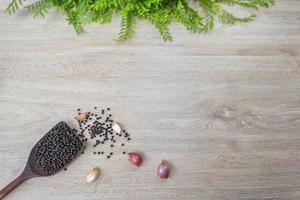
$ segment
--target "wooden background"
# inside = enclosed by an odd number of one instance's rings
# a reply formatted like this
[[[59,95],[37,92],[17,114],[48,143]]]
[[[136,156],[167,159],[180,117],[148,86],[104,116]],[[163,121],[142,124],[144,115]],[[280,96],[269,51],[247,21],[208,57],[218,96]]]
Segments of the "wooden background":
[[[300,0],[279,0],[277,6],[261,11],[255,23],[233,26],[219,25],[214,33],[206,35],[193,35],[188,33],[178,24],[171,25],[175,42],[165,44],[149,23],[139,21],[136,37],[124,44],[118,44],[114,39],[119,31],[119,17],[115,18],[112,24],[103,26],[95,25],[88,26],[86,34],[78,37],[59,13],[52,12],[44,19],[34,19],[24,11],[10,17],[2,12],[10,0],[2,0],[0,4],[0,135],[0,187],[4,187],[21,172],[31,148],[39,138],[57,122],[64,119],[71,124],[77,108],[110,107],[115,118],[123,124],[134,138],[127,149],[140,151],[145,154],[145,164],[138,170],[131,167],[124,156],[117,155],[110,161],[88,152],[82,156],[64,172],[52,177],[32,179],[22,185],[6,198],[12,200],[16,199],[117,200],[197,200],[274,199],[300,199]],[[166,181],[160,180],[154,172],[161,159],[167,159],[173,166],[172,177]],[[101,177],[95,184],[86,184],[85,179],[88,172],[93,166],[99,166],[102,171]]]

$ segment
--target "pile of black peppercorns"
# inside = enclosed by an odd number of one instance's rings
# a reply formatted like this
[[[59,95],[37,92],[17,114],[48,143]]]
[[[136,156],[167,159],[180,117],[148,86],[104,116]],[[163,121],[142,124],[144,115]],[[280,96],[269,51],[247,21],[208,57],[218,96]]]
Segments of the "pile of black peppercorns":
[[[93,154],[98,155],[104,155],[107,159],[111,158],[114,154],[113,150],[115,147],[125,149],[125,144],[131,140],[130,134],[126,130],[122,130],[121,133],[118,133],[112,129],[114,121],[110,112],[110,108],[103,109],[99,109],[96,107],[94,107],[94,112],[87,112],[83,113],[80,108],[77,109],[78,115],[84,114],[85,116],[84,120],[77,120],[79,129],[79,131],[76,131],[83,142],[91,141],[94,149],[98,149],[93,152]],[[105,152],[101,147],[106,147],[105,149],[109,148],[110,150]],[[122,154],[127,154],[123,149]]]
[[[36,162],[48,175],[55,173],[64,168],[75,158],[78,154],[82,152],[85,146],[78,136],[76,135],[74,130],[69,127],[65,122],[60,122],[45,135],[39,142],[36,147],[36,152],[35,156]]]

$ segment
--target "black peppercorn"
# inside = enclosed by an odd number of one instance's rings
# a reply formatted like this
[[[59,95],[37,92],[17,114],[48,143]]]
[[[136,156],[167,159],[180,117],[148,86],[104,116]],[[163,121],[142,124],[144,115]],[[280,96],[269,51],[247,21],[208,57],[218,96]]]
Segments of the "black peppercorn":
[[[108,142],[110,143],[109,146],[113,149],[115,143],[116,143],[125,136],[126,140],[126,141],[130,141],[131,139],[129,135],[126,131],[127,130],[122,130],[123,134],[115,132],[112,127],[113,125],[112,114],[108,112],[111,108],[101,109],[94,107],[94,109],[99,109],[100,113],[102,113],[104,117],[98,116],[98,114],[91,112],[83,112],[88,114],[89,118],[83,121],[78,121],[78,124],[80,128],[82,136],[84,142],[87,142],[87,138],[88,138],[93,141],[93,146],[95,149],[97,145],[103,144],[103,145]],[[112,150],[107,157],[108,159],[111,158],[113,152]],[[102,152],[96,152],[93,154],[104,154],[103,150]],[[119,147],[121,147],[125,146],[125,145],[124,141]],[[88,134],[86,139],[85,135]]]
[[[41,139],[36,147],[35,159],[38,165],[49,175],[57,172],[62,169],[66,170],[65,166],[71,162],[75,158],[78,153],[84,153],[83,148],[84,150],[84,145],[76,135],[74,130],[72,130],[65,122],[61,122],[52,129]]]

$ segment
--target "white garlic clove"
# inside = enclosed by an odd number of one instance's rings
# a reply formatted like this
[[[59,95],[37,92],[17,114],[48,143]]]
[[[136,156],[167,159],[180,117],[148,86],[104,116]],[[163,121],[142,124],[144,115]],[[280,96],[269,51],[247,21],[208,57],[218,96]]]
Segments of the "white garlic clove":
[[[96,168],[93,168],[88,175],[86,179],[87,183],[89,183],[93,182],[97,180],[100,174],[100,170],[97,166]]]
[[[112,126],[112,128],[116,133],[120,134],[121,132],[121,128],[119,124],[115,122],[114,122]]]

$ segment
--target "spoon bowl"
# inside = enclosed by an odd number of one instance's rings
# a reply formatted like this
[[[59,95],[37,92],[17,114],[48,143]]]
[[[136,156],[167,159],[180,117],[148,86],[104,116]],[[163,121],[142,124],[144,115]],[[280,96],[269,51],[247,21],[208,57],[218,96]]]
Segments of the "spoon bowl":
[[[0,200],[2,199],[10,192],[14,189],[21,183],[28,179],[36,177],[49,176],[56,174],[64,169],[72,162],[81,154],[85,147],[83,143],[80,139],[68,125],[66,122],[62,121],[57,124],[37,142],[31,151],[25,167],[23,171],[20,176],[13,181],[0,191]],[[63,156],[65,151],[70,157],[66,161],[62,162],[58,156]],[[69,144],[75,144],[77,145],[75,149]],[[62,138],[67,138],[66,141],[62,141]]]

